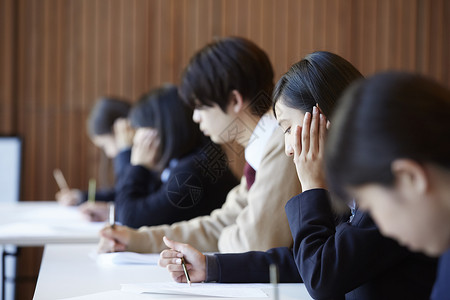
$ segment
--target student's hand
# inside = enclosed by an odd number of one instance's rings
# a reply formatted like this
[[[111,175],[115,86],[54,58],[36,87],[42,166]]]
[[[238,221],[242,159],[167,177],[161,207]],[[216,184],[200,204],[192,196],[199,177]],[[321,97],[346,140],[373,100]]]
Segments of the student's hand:
[[[124,118],[118,118],[114,123],[114,135],[117,147],[120,151],[131,148],[133,144],[133,140],[135,132],[136,131],[132,128],[130,123],[128,119]]]
[[[77,205],[82,202],[83,197],[83,193],[80,190],[76,189],[62,189],[56,193],[55,197],[58,203],[67,206],[73,206]]]
[[[126,251],[131,237],[131,233],[134,229],[129,228],[125,226],[116,225],[112,229],[110,225],[103,228],[100,232],[101,239],[99,243],[97,251],[101,253],[115,252]]]
[[[107,220],[109,216],[109,204],[106,202],[102,201],[98,201],[94,203],[92,203],[88,201],[84,203],[79,206],[79,209],[83,216],[83,217],[92,222],[99,222]]]
[[[316,188],[326,188],[326,182],[323,162],[325,142],[325,138],[327,129],[327,121],[324,115],[319,113],[318,107],[314,106],[312,116],[309,112],[305,114],[302,130],[299,126],[295,129],[294,136],[295,141],[293,146],[294,152],[294,162],[297,170],[297,174],[301,184],[303,191]]]
[[[164,237],[163,241],[170,249],[162,251],[160,255],[159,264],[162,267],[166,267],[175,282],[187,282],[181,262],[181,257],[184,257],[186,264],[186,268],[188,272],[191,282],[201,282],[206,280],[206,257],[200,252],[188,244],[184,244],[176,242]]]
[[[132,150],[131,155],[131,165],[140,165],[150,170],[154,169],[158,161],[159,157],[159,151],[160,139],[158,135],[156,130],[147,128],[139,128],[136,133],[134,138]]]

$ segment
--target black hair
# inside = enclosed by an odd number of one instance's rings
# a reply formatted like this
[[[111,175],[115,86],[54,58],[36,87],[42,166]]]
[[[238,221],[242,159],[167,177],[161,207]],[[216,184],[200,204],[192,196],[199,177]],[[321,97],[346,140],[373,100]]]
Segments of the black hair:
[[[284,105],[293,108],[298,109],[304,112],[311,112],[313,107],[318,104],[323,113],[328,119],[332,119],[332,114],[336,101],[346,88],[354,81],[364,76],[349,62],[338,55],[324,51],[317,51],[306,56],[301,60],[293,65],[280,79],[276,85],[272,96],[273,102],[273,110],[276,117],[275,106],[281,97]]]
[[[415,160],[419,163],[432,163],[450,170],[450,90],[430,79],[418,75],[399,72],[386,72],[357,83],[344,94],[333,121],[327,142],[326,153],[326,165],[329,183],[331,187],[342,199],[349,197],[346,188],[371,183],[392,186],[395,179],[391,171],[391,164],[396,159],[403,158]]]
[[[114,97],[103,97],[97,100],[90,113],[87,121],[88,133],[91,137],[96,135],[111,134],[113,133],[113,126],[115,121],[120,118],[126,118],[128,114],[131,107],[130,103],[126,100]]]
[[[254,43],[246,39],[238,37],[228,37],[216,41],[205,46],[194,55],[185,69],[182,76],[180,91],[182,97],[191,107],[195,107],[199,105],[212,106],[216,103],[225,113],[230,97],[230,92],[237,90],[245,100],[249,100],[250,112],[255,115],[261,116],[269,110],[271,102],[270,98],[273,88],[273,81],[274,73],[267,54]]]
[[[161,140],[160,147],[160,153],[161,157],[157,166],[160,171],[167,167],[171,159],[176,158],[180,158],[191,152],[203,142],[202,135],[197,124],[192,121],[192,109],[185,105],[182,101],[179,96],[177,87],[171,84],[166,84],[161,87],[153,90],[142,96],[130,112],[129,117],[132,126],[136,128],[143,127],[150,127],[156,129]]]

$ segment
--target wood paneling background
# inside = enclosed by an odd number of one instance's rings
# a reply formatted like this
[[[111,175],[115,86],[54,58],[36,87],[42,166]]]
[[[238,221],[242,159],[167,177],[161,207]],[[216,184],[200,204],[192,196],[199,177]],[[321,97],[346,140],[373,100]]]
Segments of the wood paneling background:
[[[85,119],[95,99],[102,95],[116,95],[135,100],[144,92],[164,82],[178,82],[182,70],[194,52],[215,37],[237,35],[250,38],[268,52],[275,69],[277,78],[304,55],[315,50],[328,50],[338,53],[352,62],[365,74],[386,69],[399,69],[417,71],[434,77],[446,84],[450,84],[449,55],[450,2],[442,0],[327,0],[136,0],[1,0],[1,66],[0,71],[1,97],[0,134],[21,134],[25,145],[22,199],[27,200],[53,199],[57,187],[51,176],[53,168],[58,167],[64,171],[71,186],[86,188],[89,177],[101,177],[98,170],[102,161],[100,152],[90,143],[85,130]]]
[[[275,80],[304,55],[315,50],[326,50],[338,53],[350,61],[366,75],[384,69],[398,69],[416,71],[433,77],[450,87],[449,56],[450,1],[442,0],[153,0],[0,0],[0,134],[18,134],[24,138],[24,154],[22,200],[53,200],[57,187],[51,175],[55,167],[61,167],[72,187],[86,188],[89,177],[96,177],[105,185],[105,158],[90,142],[86,134],[85,119],[95,99],[102,95],[122,96],[135,101],[139,95],[164,82],[179,82],[180,73],[194,52],[215,37],[237,35],[249,38],[266,50],[270,57],[276,72]],[[236,168],[240,167],[240,158],[232,157]]]

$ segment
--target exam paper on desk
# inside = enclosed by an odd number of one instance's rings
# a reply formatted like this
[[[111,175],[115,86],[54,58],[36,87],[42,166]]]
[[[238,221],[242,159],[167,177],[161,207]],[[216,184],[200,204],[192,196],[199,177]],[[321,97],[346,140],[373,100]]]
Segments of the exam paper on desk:
[[[55,235],[61,233],[77,234],[81,234],[99,231],[104,225],[103,223],[86,223],[88,224],[78,223],[54,224],[45,224],[34,222],[26,223],[28,222],[15,222],[8,224],[0,225],[0,235],[3,237],[41,236],[46,235]]]
[[[235,298],[248,298],[252,297],[259,298],[269,297],[262,289],[263,287],[267,288],[267,285],[261,284],[231,284],[209,283],[195,283],[190,286],[185,283],[179,283],[171,282],[169,283],[149,283],[127,284],[122,284],[122,291],[127,292],[131,292],[141,294],[156,294],[193,296],[212,297]]]
[[[136,300],[149,299],[148,295],[146,295],[131,293],[123,292],[119,290],[113,290],[109,291],[103,292],[81,296],[68,298],[58,299],[59,300]]]
[[[95,253],[91,253],[91,256],[96,260],[99,265],[109,266],[110,265],[137,264],[157,265],[160,256],[159,253],[146,254],[130,252],[116,252],[112,253],[105,253],[99,254]]]

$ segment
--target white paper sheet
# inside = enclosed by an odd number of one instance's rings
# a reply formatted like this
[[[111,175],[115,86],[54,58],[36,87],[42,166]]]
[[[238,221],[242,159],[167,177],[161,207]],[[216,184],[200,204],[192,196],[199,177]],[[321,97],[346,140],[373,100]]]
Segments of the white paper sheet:
[[[112,265],[133,264],[138,264],[157,265],[160,256],[159,253],[151,254],[145,254],[130,252],[116,252],[114,253],[104,253],[96,255],[96,260],[98,264],[103,265]]]
[[[131,293],[124,292],[119,290],[111,290],[113,291],[109,291],[98,293],[92,294],[76,297],[67,298],[59,299],[60,300],[135,300],[150,299],[146,295]]]
[[[59,234],[64,233],[74,235],[83,235],[92,233],[96,235],[98,232],[104,225],[103,223],[92,223],[72,222],[68,222],[64,224],[44,224],[36,222],[15,222],[10,224],[0,225],[0,235],[3,237],[30,237],[50,236]]]
[[[261,298],[269,296],[260,288],[266,285],[254,284],[229,284],[207,283],[197,283],[190,286],[185,283],[179,283],[172,282],[168,283],[151,283],[129,284],[122,284],[122,291],[127,292],[131,292],[143,294],[157,294],[176,295],[195,296],[212,297],[235,298],[242,298],[257,297]]]

